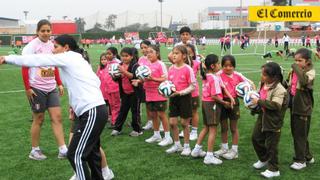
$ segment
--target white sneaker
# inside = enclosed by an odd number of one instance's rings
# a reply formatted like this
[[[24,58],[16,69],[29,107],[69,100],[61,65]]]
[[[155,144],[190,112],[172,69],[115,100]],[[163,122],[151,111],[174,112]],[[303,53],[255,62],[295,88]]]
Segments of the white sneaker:
[[[196,158],[197,157],[205,157],[206,156],[206,152],[203,151],[202,148],[194,148],[191,153],[191,156]]]
[[[300,170],[306,167],[306,163],[301,163],[295,162],[289,167],[295,170]]]
[[[179,134],[179,137],[182,138],[184,137],[184,134],[182,130]]]
[[[166,153],[170,154],[183,151],[183,147],[180,145],[178,145],[174,144],[174,145],[170,147],[170,148],[166,150]]]
[[[35,151],[31,151],[29,155],[29,158],[35,160],[44,160],[48,158],[43,154],[41,150],[33,150]]]
[[[67,157],[67,152],[63,153],[59,151],[58,158],[59,159],[66,159]]]
[[[121,134],[122,133],[116,130],[112,130],[111,135],[112,136],[117,136]]]
[[[150,143],[160,142],[162,139],[160,135],[159,137],[154,135],[149,138],[145,140],[145,142]]]
[[[128,135],[132,137],[137,137],[144,134],[143,133],[142,131],[140,132],[133,131]]]
[[[181,155],[184,156],[189,156],[191,154],[191,150],[190,147],[184,147],[182,152]]]
[[[216,157],[212,155],[213,156],[206,155],[204,159],[204,163],[208,165],[212,164],[217,165],[222,164],[222,160],[221,160]]]
[[[149,130],[153,128],[153,124],[152,121],[147,121],[146,125],[143,127],[141,128],[144,130]]]
[[[222,155],[223,158],[230,160],[238,158],[238,152],[237,152],[232,149],[231,148],[228,152]]]
[[[75,173],[69,180],[77,180],[77,177]]]
[[[312,159],[307,161],[306,163],[309,164],[314,164],[315,163],[315,159],[313,157]]]
[[[260,169],[266,166],[268,164],[267,160],[266,162],[261,162],[259,159],[257,162],[253,164],[253,167],[256,169]]]
[[[109,170],[105,172],[103,171],[102,173],[104,180],[110,180],[114,178],[114,174],[112,170],[111,169],[107,169]]]
[[[159,130],[160,132],[164,132],[164,129],[162,123],[160,123]]]
[[[266,171],[259,173],[266,178],[271,178],[280,176],[280,171],[274,171],[276,172],[270,171],[267,169],[268,170],[264,170]]]
[[[223,156],[222,155],[227,153],[228,151],[228,149],[225,149],[221,147],[221,149],[219,149],[219,150],[214,152],[214,156],[215,155],[219,157]]]
[[[158,143],[158,145],[163,147],[166,146],[167,146],[173,143],[173,141],[171,137],[169,138],[163,138],[161,142]]]
[[[192,141],[197,140],[198,136],[198,135],[196,131],[191,131],[189,139],[191,140],[189,141]]]

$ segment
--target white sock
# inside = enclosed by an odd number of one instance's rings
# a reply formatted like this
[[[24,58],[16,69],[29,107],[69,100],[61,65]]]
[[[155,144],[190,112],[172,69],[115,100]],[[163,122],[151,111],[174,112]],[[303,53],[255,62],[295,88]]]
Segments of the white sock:
[[[36,147],[32,147],[32,152],[37,151],[35,150],[40,150],[40,147],[38,146]]]
[[[170,131],[166,132],[165,133],[165,138],[171,138],[170,133]]]
[[[161,137],[160,132],[161,131],[154,131],[154,136],[159,137]]]
[[[184,148],[190,148],[190,145],[185,143],[184,146]]]
[[[153,121],[152,120],[148,120],[148,124],[149,123],[153,124]]]
[[[196,144],[195,147],[197,149],[201,149],[203,147],[200,145]]]
[[[181,146],[180,141],[176,141],[175,144],[177,146]]]
[[[238,152],[238,145],[232,145],[232,150],[235,150],[233,151]]]
[[[192,132],[197,133],[197,129],[199,128],[195,127],[192,127]]]
[[[207,152],[206,155],[209,156],[213,156],[213,152]]]
[[[63,153],[67,153],[68,149],[66,145],[63,145],[59,147],[59,152]]]
[[[222,143],[222,148],[225,149],[229,149],[228,144],[229,143]]]
[[[107,166],[103,168],[102,167],[102,172],[103,172],[107,173],[109,170],[108,166]]]

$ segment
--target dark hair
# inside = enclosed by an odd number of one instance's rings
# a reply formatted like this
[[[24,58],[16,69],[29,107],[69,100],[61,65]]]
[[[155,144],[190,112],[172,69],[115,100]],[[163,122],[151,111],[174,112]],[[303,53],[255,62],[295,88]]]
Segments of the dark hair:
[[[186,47],[188,47],[192,50],[194,55],[192,56],[190,56],[192,60],[196,60],[196,53],[195,46],[191,44],[186,44]]]
[[[47,20],[45,19],[40,20],[37,24],[37,29],[36,30],[37,32],[40,31],[40,30],[43,25],[47,25],[51,27],[50,28],[52,27],[51,23]]]
[[[108,51],[109,50],[116,58],[120,60],[120,56],[119,56],[117,48],[113,47],[110,47],[106,50]]]
[[[269,62],[265,64],[260,68],[263,68],[264,73],[270,78],[274,80],[273,81],[277,83],[281,83],[282,85],[283,81],[283,72],[279,64],[278,64],[274,62]]]
[[[100,56],[100,57],[99,61],[100,59],[99,64],[100,69],[104,69],[106,66],[101,63],[101,61],[102,57],[108,55],[106,53],[102,53]]]
[[[202,77],[203,80],[206,80],[206,71],[208,70],[212,70],[211,65],[216,64],[219,62],[219,57],[217,55],[213,54],[208,54],[210,55],[207,55],[204,61],[204,62],[201,63],[200,68],[200,73]]]
[[[128,47],[124,47],[121,51],[120,54],[126,53],[127,54],[128,54],[133,57],[133,58],[130,63],[128,68],[129,70],[132,69],[133,65],[137,63],[137,59],[138,60],[136,55],[133,49],[133,48]]]
[[[133,53],[134,58],[137,62],[139,58],[139,53],[137,49],[133,47],[131,49]]]
[[[311,64],[312,53],[309,49],[305,48],[301,48],[296,51],[295,55],[299,55],[298,54],[309,63]]]
[[[177,50],[181,52],[181,53],[187,57],[184,59],[184,63],[188,64],[188,65],[192,64],[188,61],[190,61],[188,57],[188,53],[187,48],[183,45],[179,45],[175,47],[174,46],[173,50]]]
[[[148,46],[152,45],[150,44],[152,43],[148,40],[143,40],[140,44],[140,48],[142,44],[144,44]]]
[[[179,32],[180,34],[180,35],[186,32],[190,34],[191,34],[191,29],[189,27],[185,26],[181,28]]]
[[[227,55],[223,56],[223,57],[221,61],[221,66],[225,66],[224,65],[227,61],[231,61],[230,62],[235,69],[236,65],[236,61],[234,56],[230,55]]]
[[[63,34],[65,35],[61,35],[55,38],[55,42],[60,45],[64,47],[67,45],[68,45],[70,50],[77,53],[81,54],[86,61],[88,61],[88,63],[90,63],[90,59],[87,52],[84,49],[80,48],[79,47],[77,43],[73,37],[69,35]]]
[[[161,60],[160,50],[159,46],[153,45],[149,45],[149,48],[153,49],[154,50],[155,50],[158,55],[157,56],[158,60]]]

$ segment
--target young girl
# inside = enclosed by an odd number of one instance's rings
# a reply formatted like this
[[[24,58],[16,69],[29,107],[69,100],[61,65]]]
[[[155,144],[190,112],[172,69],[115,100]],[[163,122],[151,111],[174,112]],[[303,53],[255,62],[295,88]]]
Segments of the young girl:
[[[311,53],[307,48],[302,48],[296,51],[295,58],[295,62],[292,66],[292,71],[289,78],[289,86],[288,91],[290,95],[290,100],[291,130],[294,142],[294,152],[295,150],[294,163],[290,167],[296,170],[300,170],[306,167],[306,163],[314,163],[314,158],[310,151],[308,137],[310,126],[313,107],[313,84],[316,74],[312,64],[311,57]]]
[[[147,65],[151,70],[152,72],[149,78],[146,79],[143,85],[146,93],[146,104],[151,113],[153,123],[154,135],[145,141],[149,143],[159,142],[158,145],[163,146],[172,145],[173,141],[170,135],[169,125],[167,116],[165,111],[167,106],[167,99],[160,95],[159,96],[158,89],[160,83],[166,80],[168,75],[167,69],[165,64],[161,60],[159,47],[154,45],[150,45],[147,52],[147,55],[149,62]],[[163,125],[165,136],[163,140],[160,134],[159,127],[159,123],[158,119],[159,117]]]
[[[306,47],[312,48],[311,47],[311,37],[308,35],[307,34],[306,41]]]
[[[260,106],[259,111],[255,110],[258,116],[253,132],[252,137],[252,143],[259,160],[253,164],[253,168],[260,169],[267,165],[268,165],[268,169],[261,173],[261,175],[267,178],[271,178],[273,177],[280,176],[278,158],[278,145],[280,140],[281,130],[285,114],[288,104],[288,97],[286,89],[282,85],[283,80],[282,71],[279,65],[273,62],[270,62],[262,66],[261,84],[259,95],[260,93],[260,99],[252,97],[252,103]]]
[[[196,144],[191,154],[194,157],[204,157],[205,155],[204,162],[206,164],[215,164],[217,165],[222,163],[222,161],[213,155],[213,150],[217,129],[220,120],[221,106],[223,105],[228,106],[231,104],[228,102],[223,100],[222,91],[220,83],[219,77],[214,74],[219,71],[220,67],[219,63],[218,56],[213,54],[209,54],[206,58],[204,62],[206,73],[203,69],[201,73],[203,79],[202,98],[202,111],[203,117],[204,127],[200,133]],[[208,144],[207,153],[203,152],[201,147],[202,142],[207,134],[209,134],[208,140]]]
[[[147,57],[147,55],[149,48],[150,44],[151,45],[150,41],[146,40],[145,40],[140,43],[140,48],[143,55],[139,58],[138,63],[140,66],[145,65],[146,65],[150,62],[149,61]],[[145,130],[149,130],[153,127],[151,113],[146,103],[147,118],[147,122],[144,127],[141,127]],[[145,102],[145,93],[144,91],[143,96],[142,103]]]
[[[31,132],[31,141],[32,149],[29,155],[29,158],[35,160],[43,160],[47,158],[42,152],[39,146],[40,142],[40,137],[41,127],[44,122],[45,112],[47,110],[51,119],[51,124],[59,149],[58,158],[66,158],[67,153],[67,149],[64,138],[59,94],[63,95],[64,90],[59,75],[58,67],[23,67],[22,72],[26,93],[31,107],[33,119],[30,132]],[[54,47],[53,43],[50,41],[51,31],[51,23],[47,20],[40,20],[37,25],[37,37],[28,44],[22,51],[22,55],[39,54],[51,54]],[[58,84],[59,93],[57,90],[56,86]]]
[[[188,57],[188,53],[186,48],[182,45],[178,45],[173,49],[172,56],[173,65],[169,68],[168,79],[173,82],[176,87],[176,91],[171,95],[170,100],[169,107],[170,125],[173,132],[174,145],[166,151],[168,154],[182,151],[181,155],[185,156],[189,156],[191,152],[189,141],[189,127],[190,120],[192,116],[192,99],[191,94],[195,87],[196,80],[192,69],[189,65],[185,64],[185,62]],[[179,138],[178,118],[180,115],[181,123],[184,133],[184,147],[182,147],[180,143]]]
[[[221,149],[215,152],[216,155],[224,157],[226,159],[233,159],[238,157],[238,142],[239,136],[237,124],[240,117],[240,113],[239,102],[235,89],[238,84],[245,81],[250,83],[254,87],[253,82],[249,80],[241,74],[235,71],[236,63],[235,59],[232,55],[227,55],[222,58],[221,64],[223,69],[216,74],[220,76],[225,87],[231,95],[235,101],[233,108],[228,108],[222,107],[221,112],[221,132],[222,142]],[[228,142],[228,118],[230,121],[230,127],[232,135],[232,147],[229,151]],[[230,98],[224,94],[223,99],[228,102],[231,102]]]
[[[138,66],[137,61],[135,58],[134,51],[130,48],[126,47],[121,50],[120,56],[121,54],[122,63],[120,67],[120,71],[122,74],[120,78],[118,78],[120,92],[121,98],[121,102],[120,111],[117,117],[114,129],[110,135],[116,136],[121,134],[122,127],[126,120],[128,112],[131,108],[132,120],[131,124],[133,131],[128,135],[133,136],[139,136],[143,134],[141,130],[140,119],[140,100],[137,94],[137,88],[132,87],[131,80],[136,79],[134,71],[135,72]]]

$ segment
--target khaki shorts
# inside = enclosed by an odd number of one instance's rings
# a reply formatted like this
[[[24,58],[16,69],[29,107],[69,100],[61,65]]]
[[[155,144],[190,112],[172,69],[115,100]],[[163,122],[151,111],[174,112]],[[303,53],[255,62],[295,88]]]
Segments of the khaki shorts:
[[[202,104],[202,109],[203,121],[204,125],[209,126],[218,126],[220,121],[221,109],[221,105],[217,103],[213,102],[209,102],[203,101]]]
[[[222,105],[221,112],[221,120],[228,120],[226,119],[233,120],[238,120],[240,117],[240,112],[239,99],[237,98],[235,99],[236,103],[233,107],[233,109],[227,109],[223,106]],[[228,99],[223,99],[226,101],[230,102],[230,100]]]
[[[188,95],[181,96],[177,96],[170,98],[169,105],[169,117],[179,117],[179,116],[184,119],[192,118],[192,99],[191,94],[186,94]]]

